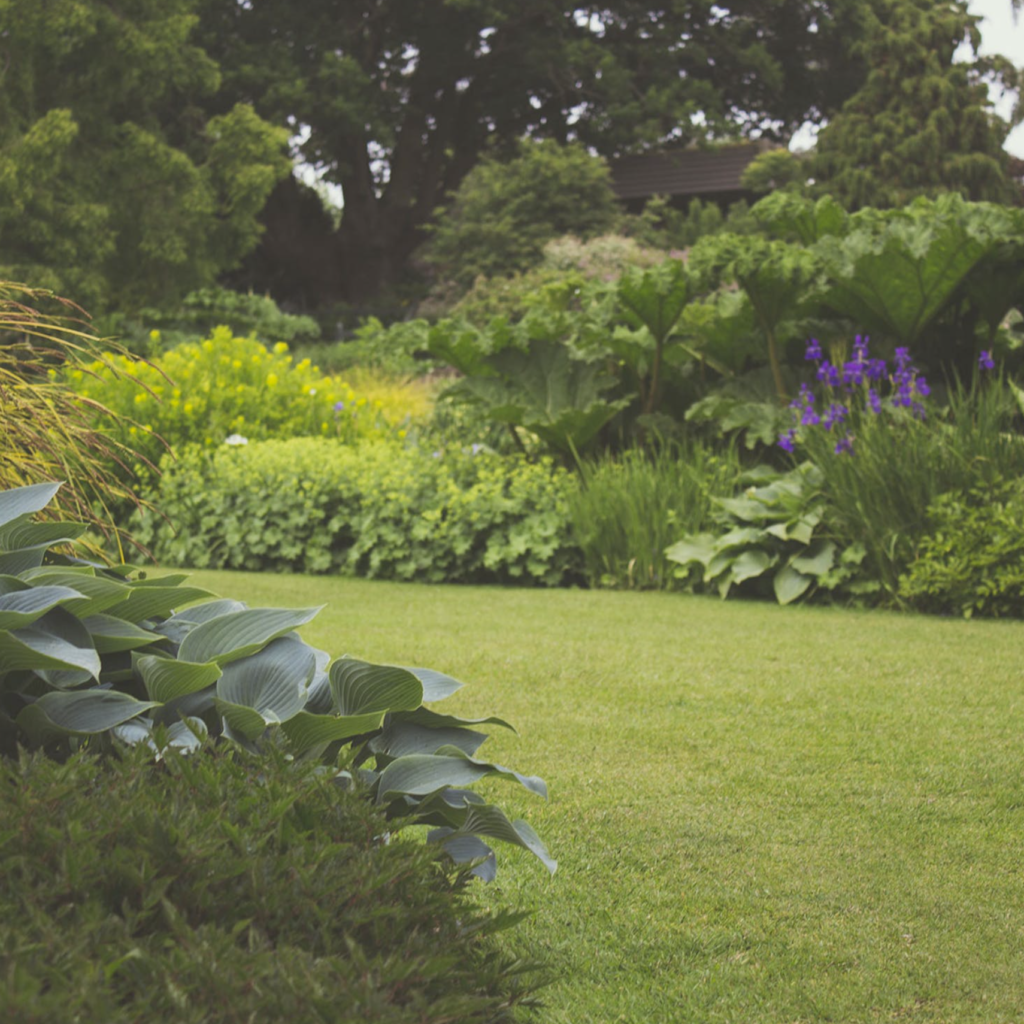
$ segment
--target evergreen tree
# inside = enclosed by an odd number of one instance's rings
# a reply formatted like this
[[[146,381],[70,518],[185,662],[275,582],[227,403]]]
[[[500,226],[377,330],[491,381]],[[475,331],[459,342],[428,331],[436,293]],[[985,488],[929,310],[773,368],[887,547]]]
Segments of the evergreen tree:
[[[1011,89],[1018,85],[1018,74],[1005,58],[979,58],[979,18],[968,13],[965,0],[937,3],[933,0],[876,0],[875,10],[868,14],[867,31],[855,48],[869,69],[866,81],[819,134],[811,170],[819,186],[849,208],[902,206],[916,196],[952,191],[972,200],[1020,202],[1020,192],[1012,181],[1003,144],[1010,126],[993,112],[985,79],[992,76]],[[974,52],[974,61],[954,63],[954,54],[965,40]]]

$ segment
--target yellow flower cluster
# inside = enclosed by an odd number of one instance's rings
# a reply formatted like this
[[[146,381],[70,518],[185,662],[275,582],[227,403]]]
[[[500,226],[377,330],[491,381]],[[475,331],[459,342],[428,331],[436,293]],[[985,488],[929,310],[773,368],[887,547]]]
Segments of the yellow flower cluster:
[[[135,423],[131,430],[133,446],[155,459],[165,450],[155,434],[175,448],[191,442],[216,447],[235,434],[250,440],[319,435],[337,437],[348,443],[399,436],[401,417],[389,418],[382,399],[361,394],[341,379],[326,378],[308,358],[294,364],[285,342],[278,343],[270,350],[254,338],[235,338],[229,328],[220,327],[207,340],[178,346],[150,362],[116,354],[65,374],[73,389]]]

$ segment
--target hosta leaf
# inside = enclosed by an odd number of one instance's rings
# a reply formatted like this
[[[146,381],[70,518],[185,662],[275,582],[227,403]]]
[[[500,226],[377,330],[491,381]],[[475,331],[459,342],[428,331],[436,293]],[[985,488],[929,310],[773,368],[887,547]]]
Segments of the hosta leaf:
[[[50,546],[47,542],[6,552],[0,553],[0,574],[20,575],[32,569],[39,568]]]
[[[449,786],[458,787],[471,785],[490,773],[487,768],[462,757],[427,755],[410,755],[393,760],[381,773],[378,782],[377,803],[383,803],[403,795],[424,796]]]
[[[47,629],[42,620],[30,626],[12,631],[0,630],[0,672],[23,670],[77,670],[88,674],[86,678],[98,678],[101,667],[99,653],[91,646],[80,646]],[[51,610],[44,619],[54,614]]]
[[[156,706],[154,702],[139,701],[128,695],[111,689],[96,688],[71,692],[49,692],[21,711],[16,723],[37,742],[56,736],[85,736],[101,733],[130,720]]]
[[[425,707],[419,707],[411,711],[396,712],[390,716],[392,722],[405,722],[433,729],[452,727],[484,725],[496,725],[506,728],[515,733],[516,731],[512,725],[503,719],[494,716],[475,719],[467,719],[456,716],[439,713]]]
[[[804,594],[814,581],[811,576],[802,574],[788,564],[780,567],[773,579],[774,591],[779,604],[785,605],[795,600]]]
[[[231,599],[215,599],[194,605],[178,613],[173,617],[197,624],[204,623],[227,614],[247,610],[247,604]]]
[[[252,741],[268,726],[286,721],[301,711],[306,699],[306,690],[315,670],[315,657],[312,649],[300,640],[288,637],[274,640],[258,653],[233,662],[226,667],[216,685],[217,709],[236,731]]]
[[[431,830],[427,836],[428,842],[438,842],[455,864],[463,864],[478,860],[482,862],[471,870],[471,874],[481,878],[485,882],[492,882],[496,876],[496,859],[493,849],[475,835],[456,833],[449,826]]]
[[[548,795],[546,783],[540,777],[524,775],[501,765],[475,760],[456,746],[441,747],[438,753],[443,756],[451,756],[460,757],[475,765],[486,768],[490,774],[516,781],[529,790],[547,799]]]
[[[298,754],[320,745],[342,740],[377,730],[381,725],[383,718],[383,712],[352,716],[312,714],[304,710],[295,714],[281,724],[282,729]]]
[[[273,640],[307,623],[321,610],[321,606],[316,608],[298,609],[247,609],[226,614],[201,623],[185,637],[179,650],[179,657],[186,661],[201,662],[213,661],[224,665],[256,653]]]
[[[424,690],[423,684],[410,670],[395,666],[374,664],[352,658],[346,657],[333,662],[329,670],[329,679],[337,711],[343,715],[361,715],[376,712],[414,709],[422,702]]]
[[[23,516],[0,527],[0,550],[9,551],[28,547],[47,546],[69,542],[81,536],[87,530],[87,524],[66,521],[37,523],[31,521],[28,516]]]
[[[112,732],[116,738],[132,746],[145,742],[157,755],[159,761],[166,749],[173,748],[186,753],[199,748],[208,734],[207,727],[201,719],[191,718],[177,721],[164,729],[165,744],[161,747],[154,736],[154,727],[151,719],[139,717],[115,727]]]
[[[0,629],[6,630],[15,629],[28,625],[40,618],[53,607],[82,596],[79,592],[68,587],[52,586],[40,586],[6,594],[0,596]]]
[[[60,488],[61,483],[42,483],[0,491],[0,526],[20,517],[40,511],[46,507]]]
[[[759,576],[771,566],[773,560],[769,553],[761,549],[752,549],[741,552],[736,557],[731,566],[731,576],[734,583],[740,583],[747,579]]]
[[[665,557],[683,566],[696,562],[706,566],[715,551],[716,538],[710,533],[690,534],[669,547],[665,551]]]
[[[216,683],[222,673],[221,667],[213,663],[193,663],[151,655],[143,655],[135,660],[135,667],[141,677],[151,699],[164,703],[198,692]]]
[[[835,560],[836,545],[830,541],[819,541],[804,553],[792,559],[790,563],[793,568],[801,573],[813,576],[821,576],[831,569]]]
[[[129,592],[120,602],[106,609],[109,614],[136,623],[140,623],[146,620],[169,615],[172,611],[201,598],[210,596],[209,592],[197,587],[163,586],[146,581],[132,583]]]
[[[153,643],[166,642],[166,638],[161,635],[144,629],[128,621],[106,614],[101,613],[84,618],[82,622],[92,637],[97,650],[102,654],[106,653],[136,649]]]
[[[94,569],[85,567],[75,568],[43,566],[23,573],[21,577],[36,585],[64,586],[79,591],[82,597],[65,603],[67,610],[82,618],[104,611],[119,603],[131,592],[128,585],[107,575],[98,574]]]
[[[410,672],[420,680],[423,688],[422,701],[426,703],[443,699],[453,694],[463,687],[463,683],[443,673],[430,669],[415,667],[406,667],[406,671]]]
[[[451,745],[471,757],[487,738],[486,734],[459,727],[432,728],[392,718],[379,736],[374,737],[368,745],[373,752],[395,758],[412,754],[435,754],[442,746]]]
[[[524,848],[535,855],[546,866],[550,873],[554,874],[557,868],[557,861],[552,858],[543,843],[529,824],[523,820],[510,821],[500,809],[493,805],[473,805],[468,808],[465,820],[459,831],[471,834],[477,834],[502,840]]]

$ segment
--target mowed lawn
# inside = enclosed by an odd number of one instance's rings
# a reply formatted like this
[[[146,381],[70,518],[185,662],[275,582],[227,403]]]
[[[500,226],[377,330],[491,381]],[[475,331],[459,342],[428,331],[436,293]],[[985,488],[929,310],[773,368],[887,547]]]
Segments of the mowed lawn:
[[[479,890],[482,901],[533,912],[505,941],[524,956],[546,959],[556,976],[539,1019],[560,1024],[863,1021],[993,1022],[1024,1021],[1024,624],[753,604],[661,594],[434,587],[306,577],[201,572],[192,581],[258,606],[329,604],[303,635],[333,653],[442,669],[469,684],[445,706],[472,717],[498,713],[519,727],[519,737],[496,730],[479,755],[546,778],[552,795],[548,803],[505,783],[489,787],[505,808],[532,822],[560,863],[553,878],[530,856],[501,846],[498,881]]]

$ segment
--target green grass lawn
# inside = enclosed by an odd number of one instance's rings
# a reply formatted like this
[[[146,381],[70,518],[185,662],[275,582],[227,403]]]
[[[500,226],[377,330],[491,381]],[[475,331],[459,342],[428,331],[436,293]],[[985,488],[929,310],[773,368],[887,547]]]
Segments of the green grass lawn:
[[[446,705],[466,715],[500,714],[519,726],[521,736],[495,734],[480,753],[548,780],[549,803],[497,783],[502,806],[532,822],[561,864],[553,879],[528,855],[501,847],[498,881],[480,889],[481,900],[534,912],[506,940],[525,955],[545,957],[557,975],[541,1019],[558,1024],[861,1021],[998,1022],[1024,1019],[1024,625],[737,603],[673,595],[413,586],[348,580],[203,572],[193,581],[255,605],[329,605],[303,635],[333,653],[438,668],[470,684]]]

